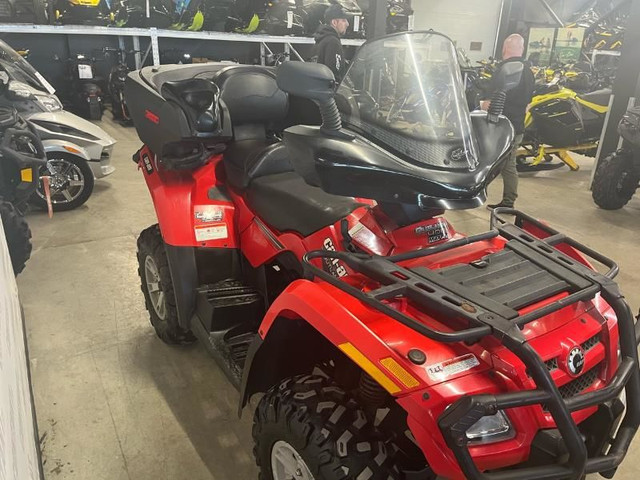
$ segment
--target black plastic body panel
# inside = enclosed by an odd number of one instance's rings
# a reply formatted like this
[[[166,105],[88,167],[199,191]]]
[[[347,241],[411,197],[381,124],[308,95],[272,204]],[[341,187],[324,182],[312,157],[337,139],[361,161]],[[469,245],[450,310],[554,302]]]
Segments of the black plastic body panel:
[[[292,164],[296,170],[309,184],[320,187],[328,193],[339,195],[374,199],[380,202],[419,205],[424,208],[453,209],[473,208],[481,205],[486,198],[486,186],[497,174],[510,153],[514,137],[512,125],[503,116],[497,124],[489,123],[484,113],[473,113],[472,118],[474,131],[479,143],[479,164],[475,170],[466,169],[450,170],[431,168],[416,161],[411,162],[393,155],[371,143],[361,134],[352,140],[323,135],[318,127],[295,126],[285,130],[284,141],[290,152]]]
[[[458,283],[511,308],[519,309],[550,297],[569,288],[569,284],[535,263],[518,255],[515,251],[506,248],[500,252],[486,256],[482,260],[467,264],[460,264],[440,270],[439,273],[448,280]]]
[[[195,254],[195,248],[191,247],[177,247],[169,245],[165,243],[165,249],[169,265],[175,297],[177,313],[180,326],[186,329],[190,328],[191,317],[195,309],[196,289],[198,286],[198,275]]]
[[[182,328],[188,329],[196,306],[196,290],[201,284],[213,283],[239,275],[240,264],[238,251],[233,249],[202,249],[191,247],[177,247],[164,243],[173,284],[179,322]]]
[[[178,103],[165,99],[160,93],[164,84],[168,82],[178,82],[196,77],[211,77],[228,65],[224,64],[207,64],[203,65],[184,66],[148,67],[129,73],[124,85],[124,94],[129,111],[140,139],[157,155],[161,155],[167,145],[173,145],[180,144],[184,145],[214,144],[230,138],[231,126],[224,123],[230,121],[227,116],[223,116],[221,127],[224,131],[223,138],[199,138],[194,133],[194,125],[190,124],[189,117]]]

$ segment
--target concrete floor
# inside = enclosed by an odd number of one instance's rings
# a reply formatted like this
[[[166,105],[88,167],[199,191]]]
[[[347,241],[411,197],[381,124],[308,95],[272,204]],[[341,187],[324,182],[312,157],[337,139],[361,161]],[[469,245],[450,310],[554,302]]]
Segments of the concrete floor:
[[[135,253],[137,234],[156,219],[143,179],[130,159],[140,144],[133,129],[125,129],[106,120],[100,125],[119,141],[114,153],[115,174],[97,183],[93,197],[79,210],[56,214],[52,220],[37,211],[28,215],[34,238],[34,251],[27,267],[18,280],[27,325],[36,405],[47,479],[110,480],[210,479],[229,480],[258,478],[251,451],[251,412],[247,411],[241,421],[236,416],[237,394],[201,347],[171,348],[157,340],[150,326],[139,286]],[[593,160],[583,159],[579,173],[564,169],[522,178],[518,207],[546,221],[619,261],[622,271],[619,280],[634,310],[640,305],[640,266],[637,243],[640,230],[640,198],[635,198],[625,209],[611,213],[596,208],[587,189]],[[488,212],[484,209],[448,214],[457,231],[473,233],[487,229]],[[640,438],[615,478],[630,480],[640,478]],[[490,190],[490,202],[499,199],[501,184],[498,180]]]

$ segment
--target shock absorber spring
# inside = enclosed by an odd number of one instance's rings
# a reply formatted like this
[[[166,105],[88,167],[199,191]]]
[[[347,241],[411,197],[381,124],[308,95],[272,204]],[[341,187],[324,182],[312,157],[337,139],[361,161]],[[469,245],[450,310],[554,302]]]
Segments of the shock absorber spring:
[[[359,382],[359,391],[361,400],[367,407],[375,410],[383,406],[387,398],[387,393],[371,376],[362,371]]]

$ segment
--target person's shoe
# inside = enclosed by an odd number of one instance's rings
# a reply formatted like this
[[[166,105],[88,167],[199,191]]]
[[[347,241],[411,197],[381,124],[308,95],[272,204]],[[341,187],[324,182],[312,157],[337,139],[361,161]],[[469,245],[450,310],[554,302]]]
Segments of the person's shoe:
[[[515,206],[512,204],[510,204],[503,201],[499,202],[501,203],[495,204],[488,204],[487,207],[488,210],[492,210],[496,208],[512,208]]]

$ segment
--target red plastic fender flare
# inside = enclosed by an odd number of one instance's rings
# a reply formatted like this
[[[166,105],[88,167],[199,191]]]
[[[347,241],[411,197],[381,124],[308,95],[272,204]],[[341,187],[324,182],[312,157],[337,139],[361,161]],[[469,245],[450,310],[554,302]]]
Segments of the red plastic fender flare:
[[[251,374],[252,362],[261,346],[269,338],[269,334],[276,320],[283,321],[301,319],[350,358],[375,379],[394,397],[402,396],[422,389],[426,386],[422,380],[409,376],[413,381],[410,387],[403,385],[397,375],[403,361],[398,354],[378,337],[365,323],[368,316],[382,315],[372,311],[355,298],[326,283],[319,283],[306,280],[295,280],[276,299],[269,308],[259,328],[259,336],[250,350],[245,365],[241,387],[240,410],[246,403],[249,396],[257,391],[252,383],[256,379]],[[395,370],[395,374],[388,369],[385,364]]]

